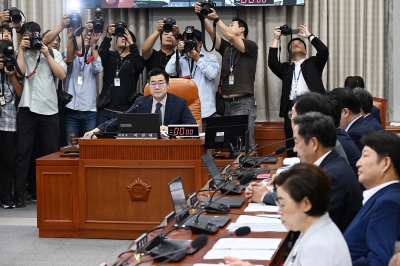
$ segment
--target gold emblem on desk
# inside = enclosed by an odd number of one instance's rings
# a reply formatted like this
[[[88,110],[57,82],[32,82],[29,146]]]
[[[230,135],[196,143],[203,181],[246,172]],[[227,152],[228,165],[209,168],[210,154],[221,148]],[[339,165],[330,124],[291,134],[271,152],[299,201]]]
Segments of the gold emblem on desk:
[[[130,195],[131,200],[134,201],[147,201],[151,188],[151,186],[147,184],[142,180],[140,178],[136,178],[138,179],[132,183],[129,185],[128,185],[127,189]]]

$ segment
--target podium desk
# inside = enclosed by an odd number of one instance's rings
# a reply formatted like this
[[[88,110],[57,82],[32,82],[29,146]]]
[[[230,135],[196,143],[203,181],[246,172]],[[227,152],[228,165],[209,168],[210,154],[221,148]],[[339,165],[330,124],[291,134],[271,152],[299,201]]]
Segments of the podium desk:
[[[62,157],[59,152],[37,159],[36,163],[37,187],[37,223],[39,230],[39,237],[96,238],[127,239],[134,239],[144,232],[158,225],[165,215],[173,210],[169,192],[167,184],[177,176],[182,176],[185,191],[191,192],[201,187],[207,181],[207,176],[201,177],[201,156],[206,152],[201,139],[178,139],[174,140],[160,139],[153,140],[149,139],[79,139],[80,152],[79,157]]]

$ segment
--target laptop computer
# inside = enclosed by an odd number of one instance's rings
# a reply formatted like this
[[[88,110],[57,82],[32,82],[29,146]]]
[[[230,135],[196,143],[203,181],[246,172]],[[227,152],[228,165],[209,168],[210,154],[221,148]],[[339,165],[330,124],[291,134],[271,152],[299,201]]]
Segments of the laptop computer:
[[[201,158],[209,173],[214,182],[217,187],[224,186],[219,190],[223,193],[230,191],[228,194],[235,194],[237,195],[242,193],[243,187],[237,187],[236,182],[226,181],[224,177],[214,159],[211,154],[204,154]],[[223,197],[215,201],[222,204],[230,205],[230,207],[237,208],[241,207],[245,199],[243,198],[231,198]],[[215,199],[218,197],[214,197]],[[225,186],[222,185],[226,184]],[[232,191],[229,190],[233,189]],[[244,186],[245,187],[248,185]]]
[[[153,113],[121,113],[117,114],[119,130],[118,133],[157,133],[158,138],[160,134],[159,114]]]
[[[196,218],[197,214],[190,215],[190,210],[191,206],[188,206],[185,197],[182,181],[180,176],[179,176],[167,184],[169,188],[173,206],[174,210],[177,215],[177,225],[182,228],[189,228],[189,225],[193,223]],[[231,218],[230,216],[203,216],[198,216],[198,222],[211,223],[218,225],[220,227],[224,227]]]

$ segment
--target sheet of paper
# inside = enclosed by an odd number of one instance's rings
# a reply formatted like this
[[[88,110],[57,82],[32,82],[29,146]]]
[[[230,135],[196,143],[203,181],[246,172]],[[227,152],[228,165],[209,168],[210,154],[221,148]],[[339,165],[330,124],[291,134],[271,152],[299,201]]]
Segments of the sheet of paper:
[[[252,250],[269,249],[273,249],[273,250],[277,249],[282,240],[283,239],[277,238],[245,238],[239,237],[241,238],[223,238],[217,241],[214,245],[212,249],[227,249],[244,250],[248,250],[248,249]]]
[[[237,223],[270,223],[281,224],[280,215],[278,214],[272,214],[270,215],[259,215],[255,216],[245,215],[240,215],[236,222]]]
[[[210,249],[204,257],[204,259],[223,259],[225,255],[226,256],[231,256],[236,257],[242,260],[270,260],[275,252],[275,250],[218,250]]]
[[[228,227],[227,226],[227,231],[234,231],[241,227],[245,226],[249,226],[252,232],[288,232],[288,231],[284,226],[283,224],[279,224],[275,223],[271,224],[263,223],[245,223],[247,224],[241,223],[230,223]]]
[[[278,206],[264,205],[266,204],[260,203],[249,203],[248,207],[245,208],[244,212],[277,212],[278,210]]]
[[[226,264],[225,264],[222,262],[218,263],[220,264],[213,264],[201,263],[197,263],[192,266],[230,266]],[[262,265],[253,265],[256,266],[264,266]]]

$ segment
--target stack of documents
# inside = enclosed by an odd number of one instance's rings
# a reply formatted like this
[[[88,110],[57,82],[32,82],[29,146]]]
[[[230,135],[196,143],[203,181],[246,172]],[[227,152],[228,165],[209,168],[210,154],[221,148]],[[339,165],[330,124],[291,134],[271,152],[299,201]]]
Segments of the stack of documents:
[[[218,240],[211,250],[204,256],[204,259],[222,259],[226,256],[231,256],[236,257],[242,260],[270,260],[278,247],[282,240],[278,238],[225,238]]]
[[[249,203],[248,208],[247,206],[244,210],[244,212],[278,212],[278,206],[266,205],[263,203]]]
[[[230,223],[227,229],[229,231],[234,231],[239,228],[245,226],[249,226],[252,232],[286,232],[288,231],[281,222],[280,215],[262,215],[254,216],[242,215],[237,219],[236,223]]]
[[[287,166],[291,166],[295,164],[300,163],[300,159],[297,157],[292,157],[288,158],[285,158],[283,161],[283,165]]]

